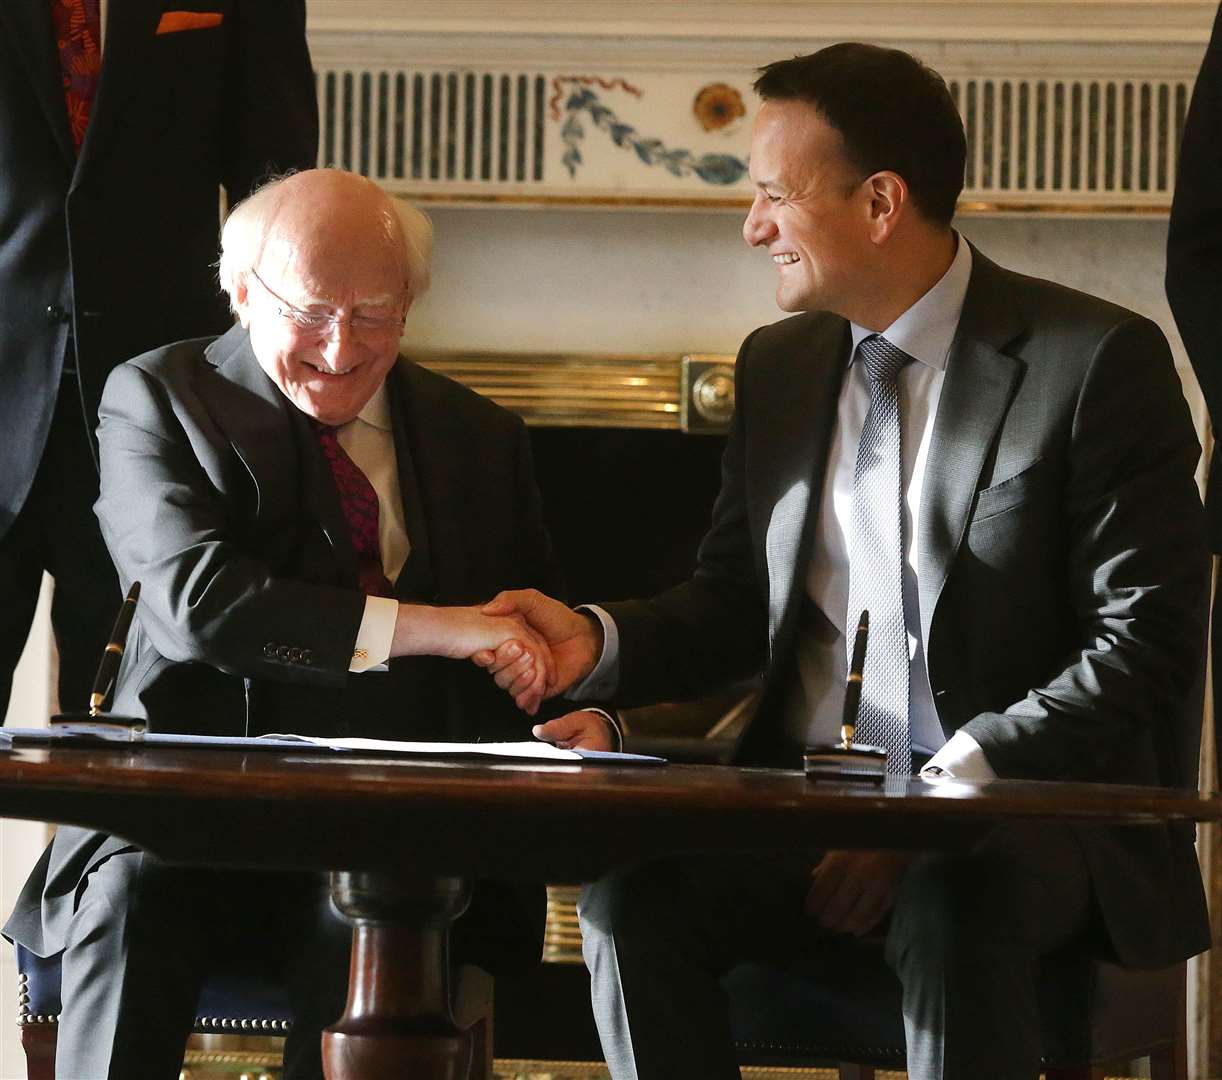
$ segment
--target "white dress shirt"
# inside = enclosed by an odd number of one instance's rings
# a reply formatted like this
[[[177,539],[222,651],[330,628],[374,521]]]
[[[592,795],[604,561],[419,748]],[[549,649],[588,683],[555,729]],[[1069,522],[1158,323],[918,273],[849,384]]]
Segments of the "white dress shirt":
[[[404,515],[388,394],[383,384],[355,419],[337,428],[337,441],[369,480],[377,495],[379,506],[379,553],[384,575],[393,585],[409,557],[410,545]],[[368,596],[355,644],[350,672],[384,671],[390,654],[399,602],[392,598]]]
[[[914,751],[933,756],[924,770],[973,779],[988,779],[995,775],[976,741],[959,731],[947,742],[940,726],[929,683],[921,624],[917,582],[920,573],[916,541],[925,468],[945,372],[971,274],[971,248],[959,237],[955,257],[943,277],[881,334],[915,360],[898,375],[900,405],[906,556],[902,575],[910,661],[910,725]],[[852,341],[830,446],[811,561],[806,573],[806,592],[812,606],[797,639],[798,674],[784,704],[784,724],[795,743],[832,742],[838,740],[848,663],[845,633],[849,585],[848,544],[858,443],[870,403],[869,381],[862,363],[856,362],[857,345],[872,331],[851,323]],[[568,695],[575,700],[606,695],[618,679],[618,631],[609,615],[599,608],[587,608],[604,625],[604,650],[596,669]]]

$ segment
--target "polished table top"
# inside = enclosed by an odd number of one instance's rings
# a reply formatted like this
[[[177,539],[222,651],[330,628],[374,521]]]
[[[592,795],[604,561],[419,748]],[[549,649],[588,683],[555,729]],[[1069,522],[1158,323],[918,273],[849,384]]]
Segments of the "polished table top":
[[[388,1076],[446,1080],[466,1076],[476,1042],[451,1017],[446,938],[467,894],[463,877],[520,875],[548,881],[582,881],[633,860],[666,854],[759,851],[761,842],[789,852],[830,847],[934,847],[966,845],[1000,821],[1122,824],[1140,828],[1168,820],[1222,819],[1222,800],[1163,789],[1058,783],[889,780],[883,785],[810,782],[799,772],[706,766],[535,766],[239,750],[188,750],[126,744],[96,748],[32,748],[0,753],[0,815],[74,823],[120,835],[169,860],[194,864],[335,870],[331,897],[354,928],[349,994],[344,1014],[322,1034],[323,1069],[330,1080],[375,1080]]]
[[[586,879],[631,859],[683,852],[759,851],[762,837],[778,851],[843,847],[939,847],[965,844],[1002,821],[1148,825],[1164,820],[1222,820],[1222,800],[1188,791],[1114,785],[1011,781],[981,783],[888,779],[885,785],[810,782],[798,771],[701,766],[536,766],[272,751],[170,749],[122,745],[93,748],[29,748],[0,753],[0,816],[73,823],[113,832],[173,861],[269,868],[384,870],[408,862],[438,873]]]

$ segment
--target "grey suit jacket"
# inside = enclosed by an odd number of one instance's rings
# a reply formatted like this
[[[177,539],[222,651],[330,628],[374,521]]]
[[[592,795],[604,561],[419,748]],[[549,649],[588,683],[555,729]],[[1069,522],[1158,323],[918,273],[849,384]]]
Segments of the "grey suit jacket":
[[[973,272],[947,370],[930,448],[919,522],[919,593],[930,680],[943,730],[970,733],[1001,777],[1165,784],[1192,783],[1199,719],[1188,712],[1203,660],[1208,574],[1201,506],[1192,475],[1200,451],[1164,337],[1151,321],[1081,293],[1003,270],[975,252]],[[762,702],[739,747],[739,762],[795,765],[798,749],[784,745],[779,701],[788,682],[829,445],[850,337],[844,319],[807,313],[755,331],[738,357],[738,408],[713,519],[692,580],[653,600],[607,605],[620,629],[621,675],[618,697],[625,703],[695,695],[718,681],[765,672]],[[1209,946],[1209,937],[1191,831],[1171,827],[1136,830],[1079,829],[1113,951],[1131,965],[1163,965]]]
[[[245,332],[237,326],[221,338],[187,341],[153,351],[115,369],[101,407],[102,492],[96,510],[125,589],[135,579],[142,583],[140,606],[119,677],[115,710],[147,717],[152,730],[255,735],[276,731],[467,741],[528,739],[532,722],[483,672],[467,662],[422,657],[391,659],[388,673],[349,674],[350,655],[365,602],[332,477],[307,422],[260,369]],[[519,419],[450,380],[403,361],[388,378],[400,476],[412,551],[395,587],[401,599],[445,604],[482,602],[502,589],[531,587],[562,593],[563,583],[543,521],[525,426]],[[44,956],[61,948],[81,879],[124,840],[63,827],[24,891],[4,933]],[[524,966],[541,955],[542,891],[487,883],[478,888],[466,920],[479,919],[489,970]]]

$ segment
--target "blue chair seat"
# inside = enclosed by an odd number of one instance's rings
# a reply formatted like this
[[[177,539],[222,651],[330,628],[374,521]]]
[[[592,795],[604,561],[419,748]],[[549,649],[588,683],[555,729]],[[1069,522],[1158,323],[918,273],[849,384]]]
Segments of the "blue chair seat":
[[[237,1032],[283,1035],[291,1028],[292,1016],[285,991],[271,976],[224,970],[210,974],[201,990],[194,1030],[198,1034],[231,1034]],[[18,944],[16,953],[20,987],[19,1024],[56,1024],[61,1009],[61,963],[59,954],[45,958],[37,956]]]

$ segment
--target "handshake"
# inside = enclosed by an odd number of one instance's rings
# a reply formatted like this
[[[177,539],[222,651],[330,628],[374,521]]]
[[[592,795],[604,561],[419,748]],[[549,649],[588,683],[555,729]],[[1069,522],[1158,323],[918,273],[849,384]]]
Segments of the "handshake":
[[[586,677],[596,666],[603,649],[603,630],[595,618],[577,612],[536,590],[504,591],[482,607],[434,607],[400,604],[390,655],[430,655],[469,660],[488,671],[499,687],[507,692],[522,711],[535,716],[542,702],[563,693]],[[613,748],[606,722],[599,713],[582,709],[534,727],[534,736],[564,747],[607,750]]]

